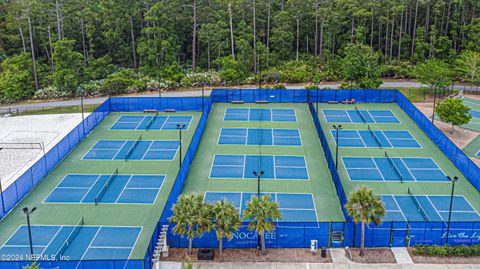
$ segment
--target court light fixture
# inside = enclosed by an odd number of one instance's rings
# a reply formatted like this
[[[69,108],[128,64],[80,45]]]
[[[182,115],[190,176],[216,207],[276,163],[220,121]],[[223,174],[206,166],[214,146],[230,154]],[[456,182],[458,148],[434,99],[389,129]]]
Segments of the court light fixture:
[[[448,180],[452,183],[450,201],[449,213],[447,227],[446,240],[446,244],[448,245],[450,229],[451,225],[451,218],[453,205],[453,201],[455,186],[455,182],[458,181],[459,178],[456,176],[455,175],[452,179],[450,176],[447,176]]]
[[[30,214],[32,214],[36,209],[36,207],[34,207],[30,210],[28,207],[24,207],[23,209],[23,213],[26,215],[27,221],[28,230],[30,249],[30,251],[31,257],[29,258],[33,259],[34,257],[33,245],[32,241],[32,237],[30,219]]]

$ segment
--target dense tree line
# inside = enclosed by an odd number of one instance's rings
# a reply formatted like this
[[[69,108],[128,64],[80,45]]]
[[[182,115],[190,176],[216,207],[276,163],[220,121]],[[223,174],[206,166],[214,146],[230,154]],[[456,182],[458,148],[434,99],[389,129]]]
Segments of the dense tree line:
[[[84,92],[88,94],[113,94],[128,91],[198,85],[202,82],[213,85],[243,83],[253,83],[259,79],[266,83],[335,80],[345,78],[342,61],[354,42],[360,51],[365,51],[365,45],[381,68],[382,76],[415,77],[414,66],[432,58],[438,59],[452,66],[459,58],[466,66],[455,68],[457,78],[473,82],[478,81],[478,71],[480,44],[480,2],[475,0],[205,0],[3,0],[0,6],[0,101],[12,101],[34,97],[68,96]]]

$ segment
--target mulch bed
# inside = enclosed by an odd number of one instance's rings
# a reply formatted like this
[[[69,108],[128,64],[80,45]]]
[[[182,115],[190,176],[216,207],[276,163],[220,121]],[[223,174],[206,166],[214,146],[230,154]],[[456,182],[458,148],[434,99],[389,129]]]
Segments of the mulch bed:
[[[408,251],[414,263],[438,264],[480,264],[480,256],[470,257],[458,257],[454,256],[450,257],[430,256],[413,255],[413,249],[409,247]]]
[[[214,261],[217,262],[300,262],[323,263],[333,263],[328,250],[326,258],[322,258],[319,251],[314,254],[308,249],[267,249],[267,253],[265,255],[261,255],[259,250],[247,248],[243,249],[230,249],[224,249],[221,258],[218,254],[218,249],[215,249],[215,256]],[[187,255],[188,248],[171,248],[169,252],[169,257],[160,259],[163,261],[175,261],[179,262],[185,260],[197,261],[197,255],[198,249],[193,249],[192,255]]]
[[[360,249],[352,249],[351,247],[350,251],[352,255],[353,259],[354,262],[361,263],[396,263],[396,261],[394,255],[390,249],[386,248],[366,248],[364,252],[364,257],[360,256]]]

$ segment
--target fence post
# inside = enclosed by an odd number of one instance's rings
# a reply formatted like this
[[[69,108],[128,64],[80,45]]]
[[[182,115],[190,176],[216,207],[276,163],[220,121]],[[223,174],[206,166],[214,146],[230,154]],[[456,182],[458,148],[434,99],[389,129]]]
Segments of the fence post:
[[[390,241],[389,246],[392,247],[393,245],[394,230],[394,226],[393,221],[391,221],[390,234]]]
[[[353,222],[354,227],[353,236],[353,246],[355,249],[356,245],[356,230],[357,226],[356,223]]]

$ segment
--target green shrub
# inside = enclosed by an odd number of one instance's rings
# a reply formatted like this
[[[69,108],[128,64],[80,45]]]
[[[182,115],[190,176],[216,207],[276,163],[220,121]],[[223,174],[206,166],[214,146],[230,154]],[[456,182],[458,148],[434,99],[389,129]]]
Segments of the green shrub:
[[[274,89],[286,89],[286,86],[284,84],[278,83],[279,84],[275,84],[271,87]]]
[[[133,70],[128,69],[124,69],[108,76],[101,85],[99,90],[100,94],[107,95],[114,95],[119,94],[134,93],[142,91],[146,89],[147,82],[139,77]]]
[[[184,87],[201,86],[203,82],[205,84],[203,85],[208,85],[215,86],[220,85],[221,81],[220,74],[217,72],[213,71],[209,71],[207,72],[187,73],[183,78],[180,83],[182,87]]]
[[[71,96],[72,95],[68,92],[59,90],[56,86],[51,85],[38,90],[38,91],[35,92],[34,99],[47,99],[62,98]]]
[[[396,65],[383,65],[381,68],[381,73],[382,77],[399,79],[399,78],[403,79],[404,78],[415,78],[415,71],[414,66],[404,62],[402,62],[400,66]]]
[[[308,90],[317,90],[318,88],[319,87],[315,84],[313,84],[305,86],[305,89]]]
[[[429,256],[452,257],[463,257],[480,256],[480,245],[474,245],[470,246],[462,245],[453,246],[441,245],[443,246],[435,245],[415,245],[413,248],[413,254],[421,256]]]

